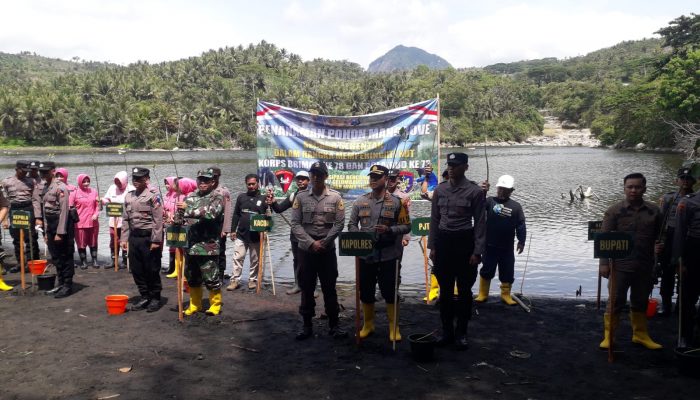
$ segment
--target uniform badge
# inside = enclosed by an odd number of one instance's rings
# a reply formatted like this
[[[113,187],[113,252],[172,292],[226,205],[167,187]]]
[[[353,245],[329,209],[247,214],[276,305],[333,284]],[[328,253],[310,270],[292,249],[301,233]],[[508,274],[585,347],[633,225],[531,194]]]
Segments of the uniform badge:
[[[298,198],[295,198],[292,206],[293,209],[298,209],[300,207]]]
[[[341,211],[343,211],[345,207],[344,208],[344,203],[342,199],[340,199],[337,205],[337,209]]]

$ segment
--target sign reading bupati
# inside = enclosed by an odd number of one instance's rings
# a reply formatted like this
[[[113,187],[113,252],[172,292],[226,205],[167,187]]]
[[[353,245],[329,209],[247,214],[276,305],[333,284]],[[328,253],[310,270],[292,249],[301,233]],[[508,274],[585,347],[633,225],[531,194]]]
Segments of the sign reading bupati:
[[[411,231],[412,235],[417,236],[426,236],[429,234],[430,222],[430,218],[426,217],[422,217],[420,218],[414,218],[411,222]]]
[[[175,225],[167,227],[166,232],[166,245],[170,247],[179,248],[187,248],[187,226],[182,226]]]
[[[11,227],[17,229],[28,229],[30,226],[30,212],[17,210],[18,211],[12,211],[10,217]]]
[[[374,244],[373,239],[373,234],[366,232],[344,232],[339,234],[339,256],[366,256],[372,253]]]
[[[623,232],[607,232],[603,233],[596,233],[594,240],[594,258],[601,258],[620,259],[629,256],[633,250],[633,239],[631,234]]]
[[[428,162],[438,166],[438,140],[437,133],[439,106],[437,98],[403,107],[368,115],[342,117],[318,115],[261,101],[257,102],[257,139],[258,173],[263,187],[270,185],[274,187],[275,197],[282,197],[288,190],[297,190],[292,178],[299,170],[307,170],[317,160],[325,161],[329,170],[328,185],[335,190],[340,191],[345,199],[355,198],[368,191],[368,171],[372,164],[379,164],[399,170],[399,189],[416,199],[420,198],[420,181]]]
[[[109,217],[121,217],[123,213],[123,204],[121,203],[108,203],[105,205],[106,215]]]
[[[250,218],[250,225],[251,231],[260,232],[267,232],[271,231],[273,226],[273,222],[272,218],[264,215],[252,215]]]
[[[602,226],[602,221],[588,221],[588,240],[594,240],[596,235],[601,232]]]

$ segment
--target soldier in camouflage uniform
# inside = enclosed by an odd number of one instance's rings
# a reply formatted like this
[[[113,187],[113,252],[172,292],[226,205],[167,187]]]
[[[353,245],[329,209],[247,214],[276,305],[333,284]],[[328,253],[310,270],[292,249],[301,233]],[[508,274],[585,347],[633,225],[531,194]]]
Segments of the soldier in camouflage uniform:
[[[182,211],[182,217],[188,220],[189,229],[188,234],[188,247],[185,273],[190,289],[190,304],[184,315],[191,315],[202,310],[202,283],[206,286],[209,291],[210,308],[206,310],[206,315],[217,315],[221,312],[222,300],[221,292],[222,284],[222,278],[219,272],[220,235],[223,228],[223,217],[225,200],[220,191],[214,191],[215,185],[215,173],[212,167],[205,170],[199,171],[197,177],[198,190],[188,195],[185,201],[177,204],[178,209]],[[182,224],[181,218],[176,218],[175,224]]]

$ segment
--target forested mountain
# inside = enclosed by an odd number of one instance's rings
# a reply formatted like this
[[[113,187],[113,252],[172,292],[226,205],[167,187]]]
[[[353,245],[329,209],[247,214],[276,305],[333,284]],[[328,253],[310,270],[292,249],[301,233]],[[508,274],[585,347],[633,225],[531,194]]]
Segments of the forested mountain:
[[[446,60],[436,55],[427,52],[419,48],[413,47],[407,47],[402,45],[398,45],[382,56],[373,61],[369,66],[368,72],[372,73],[391,72],[408,70],[412,70],[419,66],[424,65],[431,69],[444,69],[452,67]]]
[[[0,90],[0,145],[108,145],[140,148],[205,147],[251,147],[255,145],[255,103],[257,98],[315,113],[331,115],[355,115],[371,113],[435,97],[439,92],[441,101],[441,140],[454,145],[480,141],[485,133],[490,140],[519,140],[540,133],[544,122],[537,110],[545,107],[561,118],[590,128],[605,144],[644,142],[654,147],[674,144],[668,121],[700,123],[700,16],[678,17],[658,32],[662,38],[623,43],[582,56],[564,60],[547,59],[495,65],[480,69],[431,69],[423,65],[411,70],[377,74],[368,72],[352,61],[306,60],[264,41],[256,45],[230,47],[208,51],[197,57],[151,65],[143,62],[125,66],[62,61],[45,65],[42,58],[1,55]]]

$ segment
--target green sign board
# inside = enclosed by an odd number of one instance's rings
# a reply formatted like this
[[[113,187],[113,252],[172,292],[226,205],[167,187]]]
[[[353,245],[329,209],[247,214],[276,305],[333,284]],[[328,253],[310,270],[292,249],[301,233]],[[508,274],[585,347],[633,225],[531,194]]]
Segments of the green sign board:
[[[602,226],[602,221],[588,221],[588,240],[594,240],[596,235],[601,232]]]
[[[121,203],[107,203],[105,207],[106,213],[108,217],[121,217],[123,213],[123,204]]]
[[[10,223],[12,228],[19,229],[29,229],[31,221],[30,220],[30,211],[23,211],[17,210],[11,212],[10,219]]]
[[[188,228],[185,226],[173,225],[166,228],[166,245],[170,247],[179,248],[187,248],[187,234]]]
[[[339,256],[365,256],[372,253],[374,246],[373,234],[368,232],[344,232],[339,234]]]
[[[270,216],[262,215],[252,215],[250,219],[250,225],[251,231],[260,232],[268,232],[272,230],[273,225],[273,221]]]
[[[607,232],[596,234],[594,240],[594,257],[599,258],[620,259],[629,256],[633,250],[633,238],[631,234],[624,232]]]
[[[430,222],[431,218],[427,217],[423,217],[419,218],[415,218],[411,220],[411,231],[412,235],[417,236],[427,236],[429,233]]]

